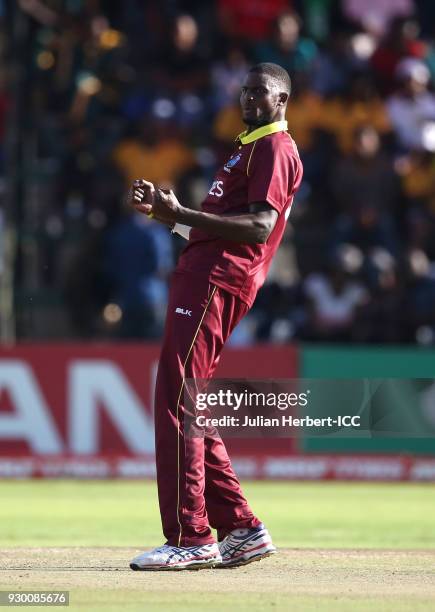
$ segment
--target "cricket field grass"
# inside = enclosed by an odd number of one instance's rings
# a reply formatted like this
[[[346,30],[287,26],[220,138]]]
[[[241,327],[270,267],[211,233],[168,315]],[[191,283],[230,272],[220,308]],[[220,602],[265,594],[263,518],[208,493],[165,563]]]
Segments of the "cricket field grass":
[[[255,512],[268,525],[280,554],[240,568],[174,572],[132,572],[127,564],[138,552],[163,543],[158,513],[155,484],[151,482],[93,481],[0,481],[0,590],[69,590],[71,610],[117,612],[158,610],[177,611],[290,610],[296,612],[435,611],[435,487],[431,485],[405,484],[287,483],[266,482],[244,483],[244,490]],[[44,608],[32,606],[33,611]]]

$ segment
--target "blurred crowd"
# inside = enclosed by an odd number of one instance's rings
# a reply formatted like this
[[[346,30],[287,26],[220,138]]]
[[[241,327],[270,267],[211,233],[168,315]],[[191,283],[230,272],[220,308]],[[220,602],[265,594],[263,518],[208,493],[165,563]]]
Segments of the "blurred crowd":
[[[435,43],[435,3],[430,0],[231,0],[189,1],[19,0],[18,5],[29,25],[30,47],[28,87],[29,131],[32,169],[22,229],[23,266],[18,278],[22,299],[20,326],[22,337],[144,338],[153,340],[161,335],[167,297],[168,280],[184,240],[172,238],[167,229],[125,208],[125,192],[131,181],[141,176],[163,187],[173,187],[183,205],[199,207],[218,166],[230,156],[236,135],[243,130],[238,101],[241,82],[248,68],[257,62],[274,61],[290,71],[293,89],[287,112],[289,131],[297,142],[304,165],[304,179],[289,218],[284,241],[254,308],[233,334],[232,343],[304,341],[435,344]],[[33,295],[42,313],[56,307],[63,316],[43,318],[40,329],[28,301]],[[4,144],[4,125],[10,99],[6,85],[0,93],[0,135]],[[25,261],[26,247],[33,239],[31,280]]]

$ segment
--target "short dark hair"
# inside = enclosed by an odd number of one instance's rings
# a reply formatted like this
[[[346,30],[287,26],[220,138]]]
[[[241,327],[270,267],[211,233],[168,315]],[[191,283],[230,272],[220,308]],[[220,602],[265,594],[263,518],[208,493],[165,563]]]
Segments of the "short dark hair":
[[[280,88],[282,88],[282,91],[286,93],[290,96],[291,90],[291,80],[289,75],[287,71],[279,65],[274,63],[267,62],[263,62],[255,65],[248,71],[251,73],[256,73],[263,74],[269,76],[275,80]]]

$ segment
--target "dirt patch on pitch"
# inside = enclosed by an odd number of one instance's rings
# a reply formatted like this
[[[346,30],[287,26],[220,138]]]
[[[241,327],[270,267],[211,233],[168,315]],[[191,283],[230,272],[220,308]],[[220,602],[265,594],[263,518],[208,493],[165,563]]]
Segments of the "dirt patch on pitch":
[[[116,595],[117,591],[127,593],[161,593],[167,597],[180,593],[196,595],[244,594],[262,597],[278,593],[281,595],[342,598],[364,594],[371,597],[403,598],[414,597],[435,603],[435,551],[343,550],[281,549],[277,555],[241,568],[174,572],[132,572],[128,566],[129,560],[142,550],[132,548],[68,548],[3,549],[0,553],[0,590],[13,589],[70,590],[72,602],[74,592],[93,591]]]

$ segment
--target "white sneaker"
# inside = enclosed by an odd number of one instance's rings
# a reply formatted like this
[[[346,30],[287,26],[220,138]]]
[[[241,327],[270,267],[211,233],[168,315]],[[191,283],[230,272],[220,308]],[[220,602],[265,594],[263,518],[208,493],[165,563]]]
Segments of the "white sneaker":
[[[222,567],[233,567],[247,564],[261,559],[276,553],[276,548],[272,543],[271,536],[263,524],[258,525],[260,526],[250,529],[237,529],[232,531],[223,541],[219,543],[219,548],[222,558]]]
[[[209,568],[222,563],[222,559],[220,554],[218,545],[215,543],[203,545],[183,548],[165,544],[165,545],[143,553],[134,558],[129,565],[132,570],[172,570]]]

